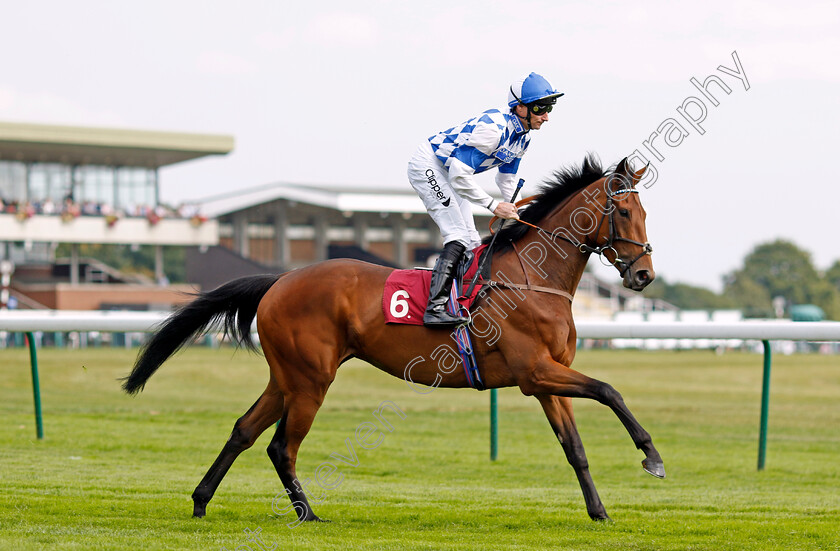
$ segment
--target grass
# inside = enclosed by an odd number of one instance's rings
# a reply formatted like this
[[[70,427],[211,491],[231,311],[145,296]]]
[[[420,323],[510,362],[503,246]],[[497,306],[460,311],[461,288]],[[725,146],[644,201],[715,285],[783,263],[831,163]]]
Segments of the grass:
[[[282,489],[264,450],[271,436],[266,434],[237,460],[202,519],[192,519],[190,494],[223,445],[235,421],[261,392],[267,378],[263,358],[239,352],[192,348],[166,364],[137,399],[120,393],[116,378],[125,375],[136,351],[116,349],[44,350],[39,353],[46,439],[36,441],[27,351],[0,350],[0,549],[143,549],[259,549],[244,531],[258,529],[268,549],[413,549],[783,550],[840,549],[840,371],[836,357],[815,355],[774,357],[767,469],[756,472],[761,366],[760,355],[695,352],[580,352],[575,367],[616,387],[653,438],[665,461],[668,478],[658,481],[641,470],[639,453],[612,412],[585,399],[576,401],[577,418],[595,482],[613,522],[595,524],[586,514],[578,484],[537,403],[512,389],[500,390],[500,457],[495,463],[488,460],[488,393],[441,389],[418,396],[403,383],[359,362],[343,366],[298,457],[300,478],[314,478],[316,468],[333,454],[348,455],[345,442],[383,400],[391,400],[405,412],[405,419],[389,416],[395,427],[375,450],[356,447],[358,467],[339,465],[343,480],[325,492],[315,512],[332,522],[286,527],[293,517],[272,514],[272,499]]]

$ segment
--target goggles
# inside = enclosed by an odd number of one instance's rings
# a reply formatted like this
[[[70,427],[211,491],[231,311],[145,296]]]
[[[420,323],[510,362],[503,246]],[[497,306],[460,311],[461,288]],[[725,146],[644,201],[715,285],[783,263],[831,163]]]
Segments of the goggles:
[[[553,108],[553,104],[540,104],[534,103],[528,106],[529,111],[535,115],[539,116],[551,112]]]

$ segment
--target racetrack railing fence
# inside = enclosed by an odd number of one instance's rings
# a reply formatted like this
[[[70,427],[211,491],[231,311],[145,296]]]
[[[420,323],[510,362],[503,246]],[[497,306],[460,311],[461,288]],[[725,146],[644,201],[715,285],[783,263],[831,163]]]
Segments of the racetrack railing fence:
[[[762,342],[763,351],[763,373],[757,469],[765,468],[772,359],[771,341],[840,342],[840,322],[741,321],[725,323],[717,322],[649,322],[583,321],[576,322],[578,338],[603,340],[624,339],[739,339]],[[0,331],[25,334],[29,349],[37,434],[38,439],[44,438],[35,332],[69,332],[144,333],[153,332],[158,324],[166,318],[168,312],[74,311],[32,310],[26,311],[0,310]],[[490,389],[490,458],[495,461],[498,453],[498,430],[497,391]]]

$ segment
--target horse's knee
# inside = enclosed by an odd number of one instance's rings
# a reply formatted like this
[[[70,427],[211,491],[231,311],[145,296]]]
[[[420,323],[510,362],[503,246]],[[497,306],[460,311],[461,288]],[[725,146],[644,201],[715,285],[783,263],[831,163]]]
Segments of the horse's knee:
[[[598,401],[603,404],[607,405],[623,403],[623,396],[613,387],[609,383],[599,382],[595,390],[595,393]]]
[[[267,454],[272,461],[276,461],[284,464],[288,464],[289,460],[285,441],[281,439],[272,439],[266,449]]]
[[[267,454],[271,457],[278,457],[281,452],[283,447],[281,443],[276,439],[272,439],[266,449]]]
[[[258,435],[254,434],[254,431],[250,431],[241,427],[239,422],[237,422],[234,427],[228,440],[225,446],[240,452],[251,447],[256,439]]]

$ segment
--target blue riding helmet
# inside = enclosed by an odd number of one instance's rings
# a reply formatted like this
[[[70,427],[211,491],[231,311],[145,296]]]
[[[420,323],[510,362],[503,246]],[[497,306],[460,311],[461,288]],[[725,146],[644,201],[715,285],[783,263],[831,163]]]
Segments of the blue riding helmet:
[[[527,105],[537,102],[553,104],[557,98],[563,96],[564,93],[559,92],[543,77],[536,73],[532,72],[525,78],[517,81],[512,84],[509,89],[508,100],[508,106],[512,108],[521,103]]]

